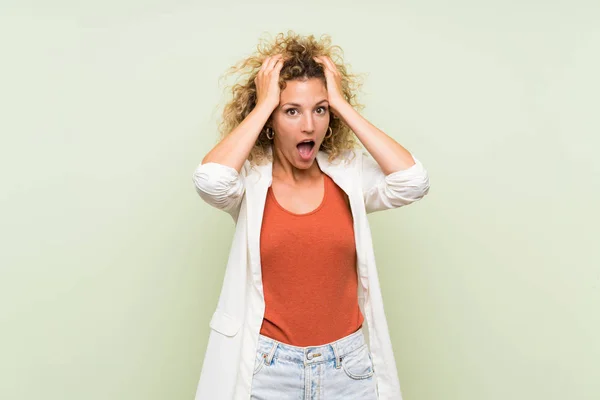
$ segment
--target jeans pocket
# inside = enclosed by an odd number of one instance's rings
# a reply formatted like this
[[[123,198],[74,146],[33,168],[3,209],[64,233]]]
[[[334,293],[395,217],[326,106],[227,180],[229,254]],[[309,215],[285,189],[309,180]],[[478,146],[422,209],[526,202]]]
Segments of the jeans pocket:
[[[342,367],[345,373],[351,378],[357,380],[370,378],[374,374],[374,370],[371,356],[368,348],[366,344],[354,350],[342,357]]]

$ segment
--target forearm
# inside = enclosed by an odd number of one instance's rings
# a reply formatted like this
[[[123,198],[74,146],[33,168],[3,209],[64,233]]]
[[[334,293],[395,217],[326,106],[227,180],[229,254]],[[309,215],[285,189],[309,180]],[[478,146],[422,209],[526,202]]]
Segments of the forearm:
[[[362,116],[348,103],[344,102],[336,107],[336,114],[347,124],[374,159],[379,165],[385,175],[410,168],[415,162],[410,152],[392,138],[377,128]]]
[[[268,108],[259,105],[255,107],[237,127],[217,144],[202,160],[202,164],[213,162],[228,166],[236,169],[239,173],[255,144],[260,133],[273,111]]]

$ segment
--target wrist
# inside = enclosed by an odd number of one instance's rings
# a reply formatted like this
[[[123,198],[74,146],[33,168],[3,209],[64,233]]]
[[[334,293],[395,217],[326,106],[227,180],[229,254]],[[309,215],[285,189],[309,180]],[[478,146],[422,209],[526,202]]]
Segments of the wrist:
[[[348,115],[348,111],[353,110],[354,110],[352,106],[344,99],[339,100],[341,101],[330,103],[330,106],[333,112],[341,119],[345,122],[345,116]]]
[[[278,104],[274,105],[265,103],[266,102],[259,102],[261,103],[257,103],[253,111],[262,115],[265,115],[270,116],[273,112],[278,106]]]

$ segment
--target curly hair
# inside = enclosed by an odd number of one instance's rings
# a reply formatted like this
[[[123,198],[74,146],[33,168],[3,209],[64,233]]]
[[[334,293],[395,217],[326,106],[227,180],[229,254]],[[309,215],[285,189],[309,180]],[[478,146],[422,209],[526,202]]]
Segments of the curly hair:
[[[232,66],[221,76],[220,81],[234,74],[240,78],[229,87],[232,98],[224,107],[219,125],[219,131],[221,140],[237,127],[256,106],[257,93],[254,80],[266,58],[281,53],[286,60],[280,72],[279,85],[281,90],[285,89],[286,81],[319,78],[326,82],[323,67],[312,58],[316,56],[329,56],[342,76],[342,92],[345,99],[358,111],[365,107],[357,101],[356,93],[362,85],[362,78],[349,72],[343,61],[343,51],[339,46],[331,45],[331,36],[323,35],[317,40],[314,35],[302,36],[292,31],[288,31],[286,36],[282,33],[277,34],[274,40],[260,39],[256,52]],[[319,150],[325,151],[331,161],[347,150],[358,147],[356,137],[349,127],[332,112],[329,124],[332,130],[331,136],[324,139]],[[265,128],[269,122],[268,120],[257,139],[248,159],[252,165],[262,164],[273,159],[268,150],[272,142],[267,138]]]

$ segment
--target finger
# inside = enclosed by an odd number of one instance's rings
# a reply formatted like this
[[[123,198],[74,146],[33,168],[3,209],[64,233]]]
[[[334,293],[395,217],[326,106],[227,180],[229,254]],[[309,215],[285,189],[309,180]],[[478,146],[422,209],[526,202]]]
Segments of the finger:
[[[331,67],[327,62],[326,63],[325,57],[315,57],[315,61],[321,65],[325,73],[327,73],[332,72]]]
[[[276,63],[280,60],[282,55],[280,54],[278,54],[270,58],[268,65],[266,69],[268,71],[270,71],[275,67]]]
[[[333,62],[329,57],[325,57],[324,59],[326,64],[327,64],[329,68],[332,72],[336,72],[337,71],[337,67],[336,66]]]
[[[272,69],[266,72],[268,74],[271,76],[276,75],[277,77],[283,65],[283,63],[281,60],[277,60],[275,63],[275,64]]]
[[[273,55],[265,58],[261,67],[261,71],[265,71],[271,69],[274,64],[278,58],[278,55]]]
[[[269,61],[270,61],[271,57],[266,57],[264,61],[263,59],[263,63],[260,68],[259,73],[264,71],[265,70],[267,66]]]
[[[279,71],[281,70],[283,66],[285,61],[283,59],[279,59],[281,60],[278,60],[275,66],[274,70]]]

